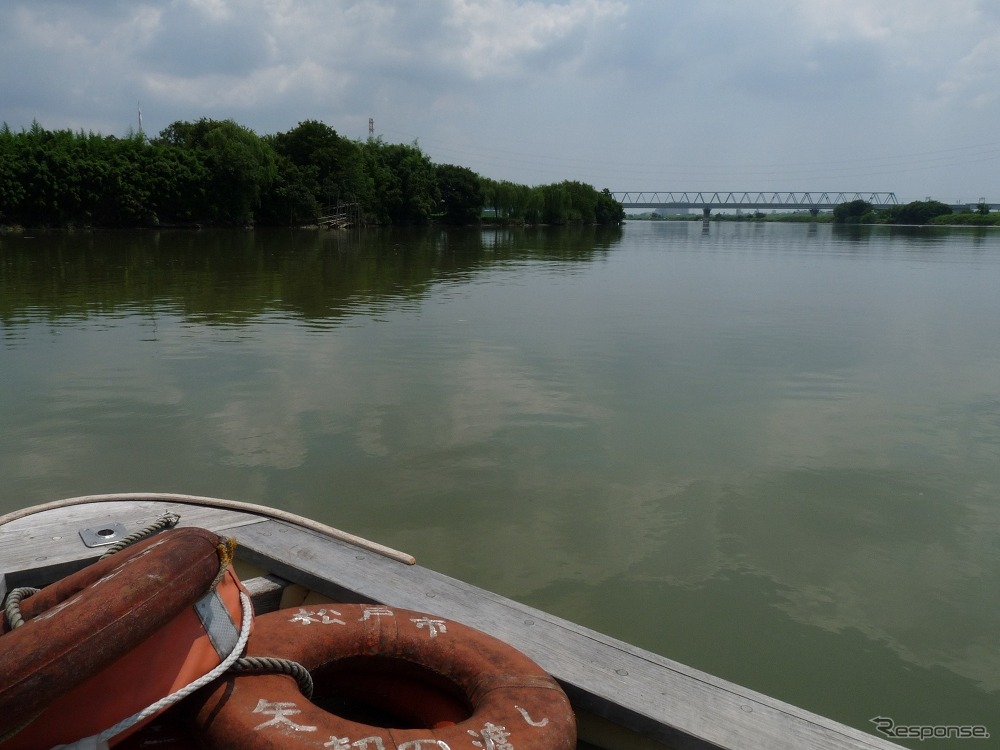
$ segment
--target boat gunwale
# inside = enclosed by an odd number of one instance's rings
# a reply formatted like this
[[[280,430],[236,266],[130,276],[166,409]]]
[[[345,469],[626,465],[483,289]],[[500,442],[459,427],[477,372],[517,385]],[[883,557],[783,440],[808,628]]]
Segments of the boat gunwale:
[[[367,601],[423,611],[428,609],[501,638],[528,654],[560,681],[576,707],[670,747],[688,749],[713,748],[727,750],[757,747],[779,750],[806,747],[828,750],[899,750],[899,745],[624,642],[413,563],[411,555],[383,555],[381,544],[359,545],[354,541],[362,539],[293,514],[247,503],[167,493],[117,493],[113,495],[89,495],[46,504],[0,517],[0,544],[11,523],[21,528],[36,514],[109,501],[141,503],[144,514],[156,513],[148,502],[209,507],[220,513],[213,529],[237,538],[239,556],[264,570],[342,601]],[[15,571],[0,570],[0,594],[6,587],[6,575]],[[77,562],[97,553],[90,549],[76,554]]]
[[[412,566],[416,561],[412,555],[290,512],[268,506],[214,497],[176,493],[134,492],[130,493],[110,493],[78,496],[29,507],[0,516],[0,530],[5,525],[39,513],[62,508],[94,503],[143,501],[170,502],[243,512],[289,522],[359,547],[370,550]]]

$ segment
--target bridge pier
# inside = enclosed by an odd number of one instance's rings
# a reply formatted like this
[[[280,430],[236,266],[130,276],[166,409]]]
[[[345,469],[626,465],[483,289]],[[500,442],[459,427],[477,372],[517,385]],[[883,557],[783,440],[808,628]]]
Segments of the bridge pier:
[[[703,219],[705,220],[709,219],[711,211],[711,206],[704,206],[702,209],[703,215]]]

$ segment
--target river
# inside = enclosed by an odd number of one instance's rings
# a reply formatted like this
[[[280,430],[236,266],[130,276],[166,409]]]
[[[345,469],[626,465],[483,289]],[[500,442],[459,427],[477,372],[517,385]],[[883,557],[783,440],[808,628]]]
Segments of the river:
[[[873,733],[876,715],[909,725],[983,725],[1000,732],[1000,230],[633,221],[620,229],[88,232],[0,236],[0,512],[74,495],[123,491],[174,491],[263,503],[311,517],[412,553],[420,563]],[[979,746],[967,740],[912,743],[923,748]]]

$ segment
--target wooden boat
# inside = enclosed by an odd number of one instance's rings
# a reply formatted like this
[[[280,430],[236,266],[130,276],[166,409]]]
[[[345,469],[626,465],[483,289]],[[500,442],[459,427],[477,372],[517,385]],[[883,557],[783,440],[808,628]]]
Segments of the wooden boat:
[[[576,717],[580,748],[694,748],[792,750],[888,750],[898,745],[729,682],[417,565],[412,556],[286,512],[241,502],[174,494],[135,493],[76,497],[0,516],[0,596],[19,586],[44,586],[84,567],[100,556],[101,546],[147,525],[168,512],[180,515],[179,526],[200,527],[236,539],[236,568],[259,613],[312,601],[371,603],[432,613],[444,619],[469,625],[516,647],[556,678],[569,697]]]

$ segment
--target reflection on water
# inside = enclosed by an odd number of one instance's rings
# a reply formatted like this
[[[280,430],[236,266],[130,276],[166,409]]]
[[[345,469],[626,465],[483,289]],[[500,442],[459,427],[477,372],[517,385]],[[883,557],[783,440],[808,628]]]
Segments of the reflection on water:
[[[189,492],[267,503],[314,517],[412,552],[422,563],[870,731],[870,717],[891,715],[899,723],[982,723],[999,733],[1000,651],[994,632],[1000,617],[1000,332],[1000,235],[990,231],[742,224],[634,223],[622,229],[329,232],[182,232],[0,236],[0,476],[0,511],[81,493],[135,489]]]
[[[91,314],[128,314],[145,311],[174,312],[195,323],[241,325],[269,312],[320,322],[323,326],[364,305],[395,305],[423,295],[429,283],[462,283],[482,269],[497,264],[531,261],[588,261],[600,256],[620,239],[621,229],[580,228],[559,233],[499,228],[495,230],[437,231],[372,230],[364,234],[308,231],[238,232],[231,231],[51,234],[28,238],[12,235],[0,238],[4,266],[0,284],[0,319],[10,324],[37,314],[64,324]]]

